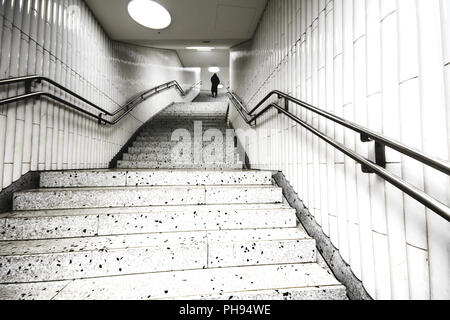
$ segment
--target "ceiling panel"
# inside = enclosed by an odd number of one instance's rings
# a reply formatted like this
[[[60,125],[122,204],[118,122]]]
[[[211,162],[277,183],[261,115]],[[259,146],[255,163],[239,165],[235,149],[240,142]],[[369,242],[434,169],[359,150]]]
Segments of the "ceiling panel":
[[[219,33],[228,33],[232,34],[237,38],[246,38],[249,32],[253,32],[251,27],[255,24],[256,14],[256,8],[245,8],[234,6],[230,6],[220,5],[217,7],[216,30]]]
[[[85,0],[105,30],[112,39],[126,42],[158,47],[180,49],[188,45],[193,46],[204,45],[202,41],[211,41],[214,46],[227,48],[251,38],[257,25],[258,21],[264,10],[267,0],[154,0],[168,9],[172,17],[172,24],[164,30],[152,30],[139,25],[130,18],[127,11],[128,0]]]
[[[209,52],[198,52],[194,50],[177,50],[178,54],[182,62],[185,67],[208,67],[212,66],[227,67],[229,66],[229,57],[230,55],[229,50],[216,50]]]

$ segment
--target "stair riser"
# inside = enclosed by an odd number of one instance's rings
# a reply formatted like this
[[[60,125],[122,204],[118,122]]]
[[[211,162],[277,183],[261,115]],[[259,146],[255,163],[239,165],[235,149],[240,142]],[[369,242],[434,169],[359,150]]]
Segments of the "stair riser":
[[[317,261],[316,255],[315,240],[295,240],[273,241],[232,242],[223,242],[209,243],[208,248],[208,267],[212,268],[221,267],[246,266],[255,265],[283,264],[294,263],[308,263]]]
[[[237,210],[203,211],[172,212],[162,212],[127,214],[108,214],[53,217],[19,218],[10,218],[1,220],[0,235],[3,240],[27,240],[48,239],[101,236],[129,234],[168,232],[204,231],[223,230],[282,228],[295,228],[297,223],[295,211],[290,209],[247,210]]]
[[[188,130],[193,136],[194,130],[194,128],[188,127],[183,127],[179,128],[168,128],[160,129],[162,128],[156,129],[146,129],[140,132],[140,136],[163,136],[161,137],[169,136],[169,137],[177,130]],[[207,131],[212,130],[218,130],[223,133],[223,134],[228,132],[228,130],[232,131],[236,130],[232,129],[222,126],[219,127],[213,126],[210,127],[204,127],[202,128],[202,132],[204,135]]]
[[[19,296],[24,295],[27,299],[37,297],[41,294],[46,295],[46,291],[55,294],[60,293],[54,298],[63,300],[104,299],[146,300],[153,299],[184,299],[188,297],[217,296],[221,294],[224,299],[233,296],[262,294],[273,298],[282,296],[287,299],[296,297],[309,297],[314,296],[332,299],[345,299],[345,287],[341,286],[324,270],[316,265],[282,265],[278,266],[264,266],[239,268],[198,270],[167,273],[127,276],[105,279],[94,279],[78,280],[71,282],[18,285],[0,290],[9,296]],[[306,291],[300,295],[299,291]],[[324,293],[318,293],[320,289]]]
[[[192,139],[191,142],[175,141],[155,141],[149,142],[137,141],[133,143],[132,147],[139,148],[170,148],[179,147],[177,148],[191,149],[195,147],[194,142]],[[204,150],[206,147],[213,148],[228,148],[235,147],[233,142],[229,143],[228,144],[226,140],[221,143],[217,143],[213,141],[203,141],[202,146]]]
[[[163,162],[141,161],[119,161],[117,167],[121,169],[194,169],[217,170],[221,170],[242,169],[244,165],[240,163],[234,164],[225,164],[221,163],[215,164],[200,163],[202,164],[188,163],[169,163]]]
[[[135,141],[138,142],[180,142],[180,139],[181,140],[179,135],[176,135],[172,137],[171,135],[166,135],[168,136],[138,136]],[[189,137],[186,137],[186,139],[190,140],[192,144],[194,140],[194,134],[190,133]],[[222,137],[217,139],[222,141],[220,142],[222,143],[226,141],[226,136],[221,133],[220,133]],[[202,141],[205,143],[209,143],[214,142],[210,138],[209,141]],[[185,140],[184,138],[183,141]]]
[[[13,202],[14,211],[62,209],[93,208],[124,207],[153,206],[164,205],[188,205],[211,204],[280,203],[282,202],[282,196],[281,189],[276,187],[260,188],[256,187],[252,188],[234,187],[230,188],[216,187],[206,187],[206,192],[204,187],[184,188],[126,188],[122,189],[68,190],[69,189],[46,191],[16,193]]]
[[[227,129],[233,130],[229,128],[226,122],[208,121],[207,122],[203,121],[198,121],[196,122],[177,122],[170,124],[163,122],[167,125],[165,127],[161,127],[155,122],[150,123],[143,128],[141,132],[166,132],[170,131],[171,132],[177,129],[186,129],[191,130],[200,128],[204,131],[217,128],[217,129],[226,131]]]
[[[193,127],[200,124],[204,127],[207,126],[224,126],[228,123],[224,117],[219,119],[211,117],[212,118],[193,118],[189,115],[181,115],[176,118],[172,118],[168,117],[155,119],[147,125],[147,128],[156,128],[160,125],[164,124],[172,128],[177,127]]]
[[[98,231],[98,222],[99,218],[96,216],[64,216],[62,217],[47,217],[25,218],[13,218],[1,219],[2,226],[0,228],[0,238],[3,240],[25,240],[48,239],[66,238],[96,236]]]
[[[163,121],[186,122],[202,121],[221,122],[226,122],[226,113],[220,112],[222,113],[201,113],[192,111],[183,111],[185,112],[171,113],[162,113],[155,117],[152,122]]]
[[[205,241],[188,243],[180,245],[167,245],[120,249],[108,249],[91,251],[7,256],[0,257],[0,283],[23,283],[35,281],[65,280],[144,273],[240,266],[265,265],[271,264],[308,263],[316,261],[314,240],[300,240],[270,241],[259,241],[236,243],[209,243]]]
[[[174,146],[164,146],[162,147],[131,147],[128,149],[128,153],[131,154],[171,154],[173,149],[176,147]],[[234,150],[237,155],[239,153],[235,150],[239,150],[233,146],[230,147],[226,146],[222,148],[225,154],[230,153]],[[194,150],[193,146],[189,145],[185,146],[180,145],[179,148],[183,148],[187,150],[189,149],[193,151]],[[208,146],[208,148],[213,148],[216,146]],[[207,147],[203,147],[203,151],[205,148]]]
[[[240,184],[245,185],[254,185],[271,184],[271,173],[262,171],[248,171],[240,172],[226,171],[222,172],[212,171],[190,171],[186,172],[180,171],[169,171],[164,170],[160,171],[126,172],[114,171],[116,172],[100,171],[78,171],[50,172],[42,172],[40,179],[40,188],[47,188],[72,187],[109,187],[142,186],[176,186],[217,185],[236,185]]]
[[[199,130],[201,128],[194,127],[193,125],[189,125],[185,123],[176,124],[160,123],[162,124],[157,124],[145,128],[138,133],[147,135],[150,134],[171,134],[177,130],[186,130],[193,133],[195,129]],[[203,133],[209,130],[219,130],[225,133],[229,130],[234,130],[229,128],[223,123],[213,123],[207,124],[203,123],[201,127]]]
[[[142,134],[139,135],[136,139],[136,141],[146,141],[150,142],[167,141],[174,141],[178,142],[180,139],[180,132],[176,132],[174,131],[172,132],[160,134],[155,135],[154,133]],[[222,131],[218,130],[220,131],[219,133],[222,138],[223,141],[224,139],[225,141],[227,132]],[[189,137],[191,141],[194,139],[195,135],[193,131],[189,131]],[[230,130],[229,133],[233,138],[234,136],[234,131]],[[205,132],[207,132],[203,130],[201,138],[206,137]],[[215,134],[218,132],[213,132],[211,131],[207,133],[210,134]]]
[[[260,301],[269,300],[284,300],[299,301],[297,300],[305,301],[309,300],[316,301],[324,301],[347,300],[345,287],[341,286],[325,286],[317,288],[299,288],[297,289],[289,288],[273,290],[267,290],[243,292],[229,292],[220,294],[183,297],[164,298],[168,300],[240,300],[256,300]]]
[[[161,246],[142,248],[129,248],[122,250],[92,251],[86,252],[51,254],[20,256],[0,257],[0,283],[19,283],[35,281],[61,280],[99,277],[152,272],[198,269],[206,268],[206,243],[169,246]]]
[[[193,156],[194,158],[193,152],[189,152],[190,157],[186,158],[186,156],[182,155],[176,156],[172,155],[172,150],[168,150],[168,152],[161,153],[137,154],[132,154],[128,153],[123,155],[123,161],[141,161],[164,162],[185,162],[190,158],[192,162]],[[213,163],[220,162],[225,162],[226,157],[231,155],[231,159],[235,159],[238,154],[238,150],[234,150],[234,155],[233,151],[229,152],[226,150],[219,150],[216,155],[203,156],[203,162],[207,163],[209,162]]]

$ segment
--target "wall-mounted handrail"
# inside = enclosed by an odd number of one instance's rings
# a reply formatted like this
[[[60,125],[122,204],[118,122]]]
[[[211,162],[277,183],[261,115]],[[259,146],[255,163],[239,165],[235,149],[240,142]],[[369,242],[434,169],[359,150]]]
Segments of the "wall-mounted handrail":
[[[404,192],[438,214],[445,219],[450,222],[450,208],[441,202],[435,199],[416,187],[406,182],[379,165],[363,157],[347,147],[324,134],[290,112],[286,106],[282,107],[275,103],[271,103],[255,114],[254,113],[273,95],[284,98],[285,100],[306,108],[348,128],[352,129],[361,134],[366,134],[373,140],[386,145],[427,165],[436,168],[450,176],[449,163],[439,159],[435,159],[418,151],[408,147],[396,141],[374,132],[368,129],[333,115],[318,108],[312,106],[277,90],[273,91],[268,95],[254,108],[249,113],[244,105],[236,95],[228,90],[230,99],[240,115],[248,125],[256,125],[256,120],[273,108],[277,110],[309,131],[345,154],[368,169]]]
[[[52,99],[69,107],[96,119],[101,124],[115,125],[117,123],[127,115],[138,105],[152,96],[166,90],[172,88],[176,88],[182,96],[186,96],[190,90],[191,90],[197,86],[202,82],[198,82],[185,91],[182,88],[176,80],[170,81],[146,91],[129,100],[125,105],[120,107],[113,112],[110,112],[94,103],[82,97],[76,93],[53,80],[42,76],[35,75],[31,76],[18,77],[0,80],[0,86],[22,83],[25,83],[25,94],[7,98],[0,100],[0,105],[4,105],[12,103],[18,102],[32,98],[40,98],[44,96]],[[71,96],[92,107],[101,112],[100,114],[96,115],[66,100],[51,93],[41,91],[35,92],[31,92],[32,84],[35,82],[47,82],[57,88],[65,92]],[[121,112],[123,114],[112,120],[105,119],[104,116],[116,117]]]
[[[418,150],[416,150],[402,143],[359,125],[339,117],[333,114],[313,106],[277,90],[271,92],[254,107],[247,115],[252,116],[271,96],[275,95],[288,101],[305,108],[330,120],[350,129],[364,136],[383,145],[391,148],[401,153],[417,160],[450,176],[450,163],[443,160],[434,158]],[[228,92],[231,96],[233,101],[239,103],[244,112],[247,110],[236,96],[236,95],[228,90]],[[259,116],[253,117],[248,124],[254,123]]]

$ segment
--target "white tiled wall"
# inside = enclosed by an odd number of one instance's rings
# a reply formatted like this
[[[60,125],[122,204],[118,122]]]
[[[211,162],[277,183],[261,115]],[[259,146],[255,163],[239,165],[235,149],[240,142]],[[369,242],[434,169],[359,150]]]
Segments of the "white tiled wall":
[[[254,39],[233,49],[231,53],[231,87],[251,108],[273,89],[279,89],[312,104],[422,150],[433,156],[448,160],[450,143],[450,0],[270,0]],[[245,143],[253,168],[282,170],[314,216],[371,295],[378,299],[450,299],[450,224],[377,176],[362,173],[360,166],[288,119],[272,111],[259,122],[254,135],[250,135]],[[388,149],[386,168],[446,204],[450,203],[449,177]],[[356,134],[299,107],[291,107],[291,111],[329,136],[373,160],[374,145],[362,143]],[[249,127],[233,112],[233,127],[244,129]]]
[[[108,110],[113,111],[137,93],[171,80],[177,80],[185,87],[189,87],[201,78],[198,70],[183,68],[175,51],[144,48],[114,42],[109,39],[83,0],[0,0],[0,78],[37,74],[46,76],[59,82],[89,100]],[[180,96],[174,89],[148,100],[115,127],[99,126],[96,121],[48,100],[32,101],[0,107],[0,189],[8,186],[30,170],[47,170],[81,168],[104,168],[141,124],[146,121],[159,110],[175,100],[180,101]],[[0,99],[24,92],[24,87],[0,88]],[[54,92],[53,88],[43,89]],[[35,90],[42,89],[38,84]]]

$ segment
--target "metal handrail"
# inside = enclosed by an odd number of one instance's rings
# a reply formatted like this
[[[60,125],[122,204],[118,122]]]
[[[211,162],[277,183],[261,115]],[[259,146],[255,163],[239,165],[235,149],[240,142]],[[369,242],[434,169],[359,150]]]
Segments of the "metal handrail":
[[[363,127],[305,103],[282,92],[277,90],[273,91],[268,95],[254,108],[249,112],[244,105],[236,95],[227,89],[230,99],[240,115],[247,124],[255,126],[256,120],[271,109],[274,108],[309,131],[345,154],[360,164],[367,169],[381,177],[410,196],[438,214],[445,219],[450,222],[450,208],[441,202],[435,199],[416,187],[406,182],[399,177],[391,173],[381,166],[365,158],[342,144],[327,136],[293,114],[288,109],[287,103],[284,108],[275,103],[268,104],[264,109],[253,115],[272,95],[276,95],[314,112],[370,138],[379,143],[385,145],[394,149],[405,155],[409,156],[450,176],[449,163],[439,159],[435,159],[418,151],[408,147],[396,141]]]
[[[249,116],[252,116],[254,112],[262,106],[271,96],[275,95],[302,107],[303,107],[330,120],[350,129],[364,136],[363,142],[364,140],[366,142],[372,140],[389,147],[401,153],[417,160],[450,176],[450,163],[443,160],[434,158],[418,150],[412,148],[402,143],[359,125],[337,116],[321,109],[313,106],[277,90],[271,92],[249,112],[247,112]],[[232,99],[238,102],[243,111],[247,111],[240,100],[236,98],[236,95],[228,90],[228,92],[232,97]],[[248,124],[254,123],[259,116],[257,116],[252,118]]]
[[[98,120],[99,124],[115,125],[116,124],[127,115],[138,105],[152,96],[169,89],[173,87],[177,89],[182,96],[186,96],[194,87],[198,86],[202,82],[198,82],[185,91],[182,88],[176,80],[170,81],[139,94],[132,99],[128,101],[125,105],[120,107],[113,112],[110,112],[105,109],[82,97],[76,93],[53,80],[47,77],[35,75],[31,76],[18,77],[0,80],[0,86],[15,84],[20,83],[25,83],[25,94],[7,98],[0,100],[0,105],[4,105],[21,101],[33,98],[40,98],[43,96],[53,99],[69,107],[96,119]],[[31,92],[33,82],[40,83],[44,81],[65,92],[71,96],[96,109],[102,113],[97,115],[82,108],[66,100],[51,93],[41,91],[35,92]],[[111,120],[106,119],[102,116],[116,117],[120,112],[124,112],[115,119]]]

